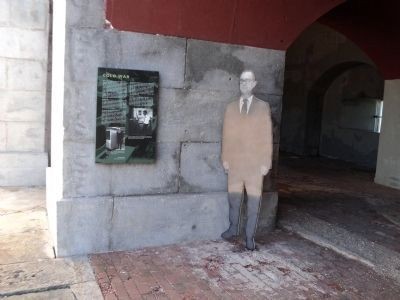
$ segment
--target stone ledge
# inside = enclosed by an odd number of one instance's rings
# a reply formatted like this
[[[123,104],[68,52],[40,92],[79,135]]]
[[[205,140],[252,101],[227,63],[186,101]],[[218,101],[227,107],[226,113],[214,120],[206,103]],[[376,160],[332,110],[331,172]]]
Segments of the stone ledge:
[[[227,192],[214,192],[216,193],[177,194],[117,197],[88,197],[64,199],[57,201],[57,234],[58,244],[56,248],[57,256],[68,256],[110,251],[129,250],[152,246],[158,246],[179,243],[186,241],[219,239],[222,232],[229,226]],[[272,229],[275,225],[275,217],[278,197],[276,192],[265,193],[260,216],[258,232]]]

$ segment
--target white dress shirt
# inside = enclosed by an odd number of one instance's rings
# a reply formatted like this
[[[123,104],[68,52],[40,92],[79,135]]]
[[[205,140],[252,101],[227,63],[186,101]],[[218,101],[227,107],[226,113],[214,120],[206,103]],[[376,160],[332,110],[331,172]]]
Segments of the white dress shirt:
[[[248,98],[246,99],[248,100],[247,107],[247,111],[246,113],[248,114],[253,98],[253,95]],[[242,108],[244,103],[244,98],[242,97],[240,97],[240,113],[242,112]]]

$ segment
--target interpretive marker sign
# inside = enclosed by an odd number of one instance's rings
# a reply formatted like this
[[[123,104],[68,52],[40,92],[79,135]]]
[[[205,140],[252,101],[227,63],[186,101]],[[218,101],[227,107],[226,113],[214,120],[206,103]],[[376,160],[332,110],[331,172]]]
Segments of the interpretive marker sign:
[[[158,97],[159,77],[159,73],[154,71],[149,71],[103,68],[98,68],[96,136],[96,163],[104,163],[108,164],[123,163],[154,163],[156,156],[156,138]]]

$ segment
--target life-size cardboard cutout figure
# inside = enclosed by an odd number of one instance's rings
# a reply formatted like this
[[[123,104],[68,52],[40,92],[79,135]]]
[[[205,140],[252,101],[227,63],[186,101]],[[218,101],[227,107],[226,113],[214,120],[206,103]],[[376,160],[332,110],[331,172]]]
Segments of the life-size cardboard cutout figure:
[[[254,237],[256,230],[260,208],[263,185],[263,177],[271,170],[273,145],[272,136],[272,125],[270,108],[268,103],[258,99],[253,94],[253,90],[257,83],[253,71],[244,71],[240,77],[240,89],[241,95],[240,99],[230,103],[226,108],[223,126],[222,149],[221,159],[225,170],[228,174],[228,188],[229,218],[230,224],[229,229],[220,235],[225,239],[229,239],[239,234],[240,226],[240,215],[243,199],[244,189],[246,189],[247,197],[247,222],[245,231],[246,237],[246,248],[250,250],[255,250],[255,244]]]

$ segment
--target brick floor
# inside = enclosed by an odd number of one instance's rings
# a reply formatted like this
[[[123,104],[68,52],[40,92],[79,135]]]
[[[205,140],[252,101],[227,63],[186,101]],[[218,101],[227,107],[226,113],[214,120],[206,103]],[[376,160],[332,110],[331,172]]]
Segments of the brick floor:
[[[245,251],[242,245],[238,242],[232,244],[224,241],[195,242],[163,247],[148,248],[136,251],[91,255],[91,263],[105,299],[321,299],[325,298],[336,299],[399,299],[400,291],[399,283],[380,276],[368,267],[356,261],[345,258],[325,248],[318,246],[295,235],[281,230],[277,230],[271,234],[258,238],[259,250],[253,252]]]

